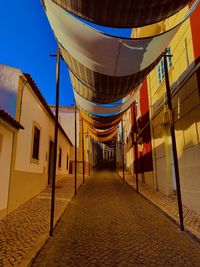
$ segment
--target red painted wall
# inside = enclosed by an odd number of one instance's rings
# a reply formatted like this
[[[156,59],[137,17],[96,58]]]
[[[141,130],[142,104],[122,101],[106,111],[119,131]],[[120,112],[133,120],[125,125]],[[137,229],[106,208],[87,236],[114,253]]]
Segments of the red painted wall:
[[[141,173],[154,170],[153,169],[152,152],[151,142],[150,125],[146,126],[148,124],[149,120],[149,109],[148,96],[147,85],[147,81],[145,80],[140,90],[140,101],[139,106],[140,104],[141,117],[137,120],[138,131],[142,130],[145,126],[145,130],[141,132],[143,133],[141,135],[143,142],[143,149],[142,151],[138,151],[138,158],[137,167],[138,173]],[[135,130],[134,123],[134,115],[135,105],[132,105],[131,109],[132,127],[132,133],[134,133],[134,128]],[[134,160],[134,167],[135,165],[136,164]],[[134,150],[134,145],[133,148]]]
[[[140,104],[141,114],[142,116],[147,113],[149,112],[148,94],[147,87],[147,81],[145,78],[145,81],[144,81],[140,91],[140,101],[141,99]]]
[[[195,60],[198,60],[200,57],[200,3],[196,8],[196,9],[193,13],[190,18],[191,24],[192,35],[193,41],[194,50]]]
[[[140,91],[140,102],[141,118],[138,124],[140,128],[140,129],[144,129],[141,135],[143,140],[143,150],[144,151],[140,152],[140,172],[145,172],[154,170],[153,169],[152,152],[151,141],[151,137],[149,121],[149,109],[148,94],[148,90],[147,81],[146,79],[143,83],[143,84]],[[144,128],[145,126],[145,130]]]

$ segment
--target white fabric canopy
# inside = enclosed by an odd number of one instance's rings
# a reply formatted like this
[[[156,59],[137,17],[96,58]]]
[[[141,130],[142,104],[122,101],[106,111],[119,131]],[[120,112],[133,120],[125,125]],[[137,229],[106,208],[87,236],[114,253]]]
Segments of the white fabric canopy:
[[[79,106],[87,112],[89,113],[102,115],[105,114],[110,114],[121,113],[128,109],[133,103],[137,98],[137,94],[140,88],[141,88],[141,84],[134,92],[130,97],[128,97],[126,101],[117,105],[118,106],[101,106],[95,103],[91,102],[87,100],[81,96],[74,90],[74,94],[75,100],[78,106]]]
[[[181,24],[178,25],[172,29],[164,33],[154,37],[139,39],[126,39],[110,36],[98,31],[83,23],[68,13],[62,8],[57,5],[50,0],[44,0],[46,8],[47,15],[52,28],[58,41],[75,59],[88,68],[102,74],[112,76],[127,76],[142,71],[150,65],[157,59],[167,46],[179,28]],[[196,0],[195,4],[197,5],[200,0]],[[185,19],[189,16],[190,12],[188,14]]]

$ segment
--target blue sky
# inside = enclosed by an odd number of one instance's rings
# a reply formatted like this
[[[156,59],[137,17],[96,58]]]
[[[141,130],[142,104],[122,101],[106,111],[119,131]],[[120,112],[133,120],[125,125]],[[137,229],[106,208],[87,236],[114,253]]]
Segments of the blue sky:
[[[10,4],[6,1],[1,1],[0,18],[0,63],[21,69],[25,73],[29,73],[37,84],[43,95],[49,104],[55,104],[55,58],[50,57],[49,54],[56,53],[57,45],[54,36],[42,7],[40,0],[19,0],[17,1],[13,1]],[[64,62],[61,62],[60,91],[60,105],[73,105],[73,92],[72,94],[71,84],[67,68]],[[130,29],[125,30],[111,29],[103,27],[98,27],[92,24],[89,24],[103,31],[118,36],[130,36]]]

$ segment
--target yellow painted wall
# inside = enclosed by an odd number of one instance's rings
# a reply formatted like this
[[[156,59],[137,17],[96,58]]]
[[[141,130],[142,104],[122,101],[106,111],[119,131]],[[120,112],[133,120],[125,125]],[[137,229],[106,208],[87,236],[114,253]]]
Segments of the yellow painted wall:
[[[200,169],[200,164],[199,160],[200,156],[199,130],[200,118],[199,87],[197,80],[196,71],[192,74],[191,70],[195,67],[192,36],[190,24],[189,18],[181,27],[170,44],[173,65],[169,72],[169,74],[174,112],[178,156],[179,162],[180,176],[183,204],[188,207],[200,213],[200,181],[199,177]],[[165,80],[160,85],[158,81],[157,66],[148,77],[148,84],[151,122],[152,142],[155,172],[154,176],[157,181],[158,189],[167,194],[172,194],[176,188],[173,167],[173,161],[167,111],[165,90]]]
[[[131,36],[134,38],[143,38],[155,36],[160,34],[171,29],[183,21],[184,18],[187,13],[189,8],[187,7],[186,7],[180,11],[176,14],[160,22],[155,23],[153,24],[138,28],[134,28]]]
[[[133,163],[134,159],[133,154],[133,147],[131,148],[130,149],[127,145],[127,139],[129,136],[131,132],[132,128],[131,114],[131,110],[129,108],[125,113],[123,117],[124,131],[124,141],[126,145],[125,148],[125,158],[126,168],[129,172],[133,174]]]

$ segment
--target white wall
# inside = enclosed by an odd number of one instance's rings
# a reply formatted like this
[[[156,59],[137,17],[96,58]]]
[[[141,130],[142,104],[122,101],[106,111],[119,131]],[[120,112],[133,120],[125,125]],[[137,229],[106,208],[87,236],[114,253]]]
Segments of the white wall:
[[[24,126],[25,130],[19,132],[18,137],[17,144],[17,148],[15,169],[19,171],[27,172],[44,174],[48,174],[49,143],[51,138],[53,142],[54,134],[54,123],[32,92],[29,86],[30,85],[26,85],[23,94],[20,123]],[[58,152],[60,146],[62,149],[62,161],[61,168],[58,168],[57,173],[60,174],[65,174],[69,172],[66,168],[67,154],[68,154],[70,158],[70,145],[68,141],[64,135],[59,130],[58,137]],[[40,141],[39,156],[39,160],[38,164],[32,163],[30,159],[31,159],[32,138],[33,122],[36,122],[40,127]],[[57,161],[57,167],[58,165],[58,159]]]
[[[59,110],[59,121],[66,133],[73,145],[75,145],[75,118],[74,109],[70,107],[60,107]],[[79,113],[77,108],[77,145],[79,148],[79,131],[80,133],[79,124],[80,126],[79,120],[80,118]],[[51,108],[55,115],[55,107],[51,107]]]
[[[48,151],[48,138],[51,134],[53,138],[53,132],[48,117],[37,100],[31,92],[31,90],[26,84],[23,94],[20,123],[24,126],[24,131],[20,131],[18,135],[17,144],[16,160],[15,169],[20,171],[36,173],[42,173],[47,171],[47,163],[46,154]],[[40,137],[39,162],[39,164],[35,164],[30,161],[31,157],[32,141],[33,143],[32,137],[33,121],[35,121],[41,126]]]
[[[9,188],[10,170],[11,160],[12,148],[13,136],[13,132],[9,130],[2,125],[0,124],[0,172],[0,210],[3,210],[7,208],[8,194]]]
[[[57,159],[57,174],[60,175],[64,174],[69,173],[70,161],[71,152],[69,143],[65,141],[67,140],[66,139],[63,134],[60,133],[58,136],[58,142]],[[59,148],[63,149],[62,150],[62,153],[61,168],[58,168],[59,156]],[[67,154],[68,156],[68,170],[67,167]]]

